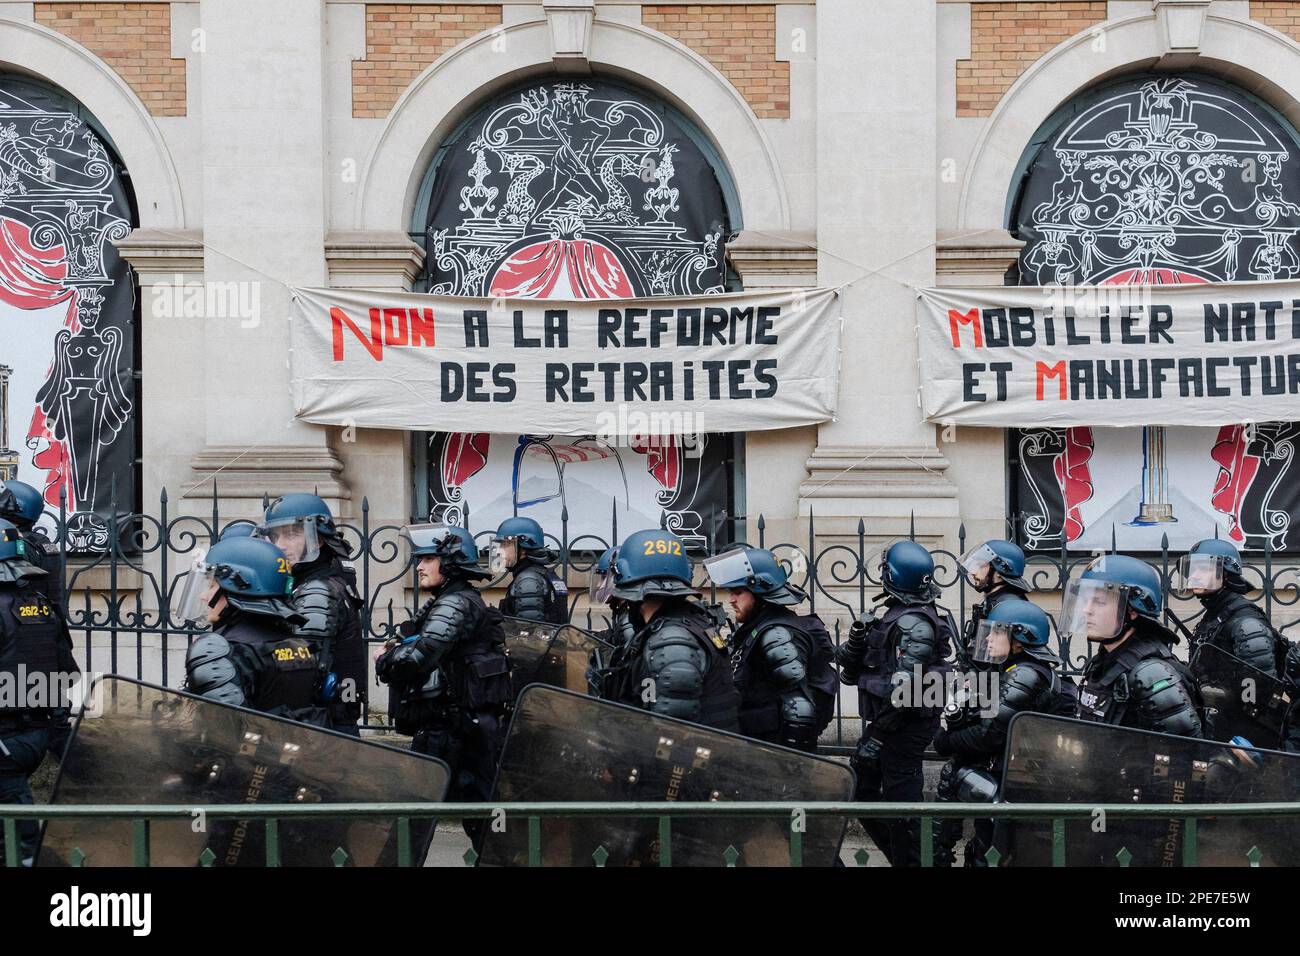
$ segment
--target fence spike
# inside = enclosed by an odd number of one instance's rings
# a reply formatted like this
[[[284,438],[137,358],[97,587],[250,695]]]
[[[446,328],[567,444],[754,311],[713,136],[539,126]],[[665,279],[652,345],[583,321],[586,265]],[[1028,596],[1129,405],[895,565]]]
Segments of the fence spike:
[[[1113,554],[1117,554],[1117,537],[1116,526],[1114,522],[1112,522],[1112,539],[1110,552]]]
[[[910,513],[909,526],[909,540],[915,541],[915,513],[913,509]]]

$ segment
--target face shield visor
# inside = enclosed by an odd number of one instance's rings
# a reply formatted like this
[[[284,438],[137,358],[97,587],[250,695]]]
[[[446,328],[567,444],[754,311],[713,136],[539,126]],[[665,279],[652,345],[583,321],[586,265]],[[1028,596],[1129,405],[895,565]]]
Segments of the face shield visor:
[[[1058,632],[1065,638],[1083,638],[1089,641],[1107,641],[1119,635],[1125,627],[1127,604],[1125,588],[1113,582],[1089,579],[1079,579],[1068,583],[1063,600]]]
[[[982,544],[970,550],[961,560],[961,568],[969,583],[978,590],[983,590],[991,586],[994,569],[994,561],[998,555],[986,544]]]
[[[509,536],[495,538],[491,541],[489,552],[489,570],[495,575],[502,574],[514,567],[518,560],[520,551],[519,537]]]
[[[182,626],[204,628],[208,626],[207,613],[211,596],[216,587],[216,567],[206,563],[206,551],[201,551],[195,557],[189,570],[180,576],[173,590],[173,597],[170,608],[172,623]]]
[[[986,620],[981,621],[974,638],[971,651],[971,660],[978,664],[989,665],[1000,665],[1010,656],[1012,635],[1011,625],[1004,622],[992,622]]]
[[[295,517],[269,521],[258,527],[252,537],[269,541],[282,551],[291,566],[313,562],[320,554],[320,542],[316,520],[312,517]]]
[[[754,583],[755,576],[753,568],[747,554],[742,550],[736,550],[705,559],[703,564],[710,581],[716,586],[724,589],[745,588]]]
[[[589,586],[589,597],[592,604],[597,605],[608,604],[612,596],[615,586],[615,574],[614,569],[617,559],[617,549],[611,555],[607,566],[603,571],[597,566],[592,568]]]
[[[429,524],[407,525],[400,530],[399,536],[404,546],[404,556],[408,564],[417,563],[422,556],[441,556],[437,553],[444,541],[453,536],[449,526],[442,524]]]
[[[1222,555],[1200,554],[1185,554],[1180,558],[1174,571],[1171,588],[1175,595],[1181,598],[1189,598],[1197,595],[1216,592],[1222,589],[1224,582],[1224,566],[1225,560]]]

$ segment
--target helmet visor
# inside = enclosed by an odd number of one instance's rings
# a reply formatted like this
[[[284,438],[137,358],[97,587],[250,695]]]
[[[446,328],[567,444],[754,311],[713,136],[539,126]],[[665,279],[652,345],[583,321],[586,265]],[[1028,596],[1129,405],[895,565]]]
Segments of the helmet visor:
[[[1225,560],[1222,555],[1202,554],[1184,554],[1179,560],[1174,572],[1171,588],[1175,595],[1181,598],[1187,598],[1200,594],[1216,592],[1223,588],[1224,580],[1224,566]]]
[[[1002,664],[1010,655],[1012,634],[1011,625],[1004,622],[993,622],[982,620],[973,641],[971,655],[972,661],[985,664]]]
[[[703,560],[704,568],[711,582],[718,587],[727,588],[742,588],[754,583],[754,571],[747,554],[742,550],[735,550]]]
[[[615,586],[615,577],[614,568],[617,558],[617,550],[611,556],[606,569],[602,570],[598,567],[594,567],[591,573],[589,588],[589,597],[592,604],[607,604],[611,599]]]
[[[492,540],[489,551],[489,569],[494,575],[501,574],[507,571],[517,563],[520,547],[520,542],[518,536],[497,537]]]
[[[1113,582],[1088,579],[1078,579],[1068,583],[1063,600],[1059,630],[1064,638],[1083,638],[1090,641],[1105,641],[1119,635],[1123,628],[1127,604],[1125,588]]]
[[[293,517],[265,522],[254,532],[253,537],[269,541],[277,546],[285,555],[290,565],[294,566],[314,561],[320,554],[320,542],[316,520],[312,517]]]
[[[424,523],[404,526],[398,534],[405,544],[405,552],[408,564],[421,556],[438,554],[442,545],[452,534],[449,525]]]
[[[996,554],[987,544],[982,544],[968,551],[961,561],[961,568],[970,584],[977,589],[987,587],[991,582]]]
[[[216,567],[206,563],[206,551],[200,551],[195,557],[189,570],[178,576],[173,589],[173,598],[169,608],[173,624],[191,627],[206,627],[208,602],[216,580]]]

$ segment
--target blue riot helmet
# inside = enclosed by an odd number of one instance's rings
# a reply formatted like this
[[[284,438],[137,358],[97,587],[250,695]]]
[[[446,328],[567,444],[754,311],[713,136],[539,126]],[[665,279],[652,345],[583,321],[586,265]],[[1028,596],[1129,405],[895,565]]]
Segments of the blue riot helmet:
[[[408,543],[410,560],[415,563],[422,557],[437,557],[441,559],[441,571],[447,577],[461,577],[476,580],[489,579],[492,575],[479,567],[479,551],[468,529],[454,525],[423,523],[407,526],[401,529],[400,536]]]
[[[334,522],[333,515],[326,502],[316,494],[292,493],[276,498],[266,510],[263,520],[253,536],[267,540],[279,547],[294,565],[311,563],[321,556],[322,547],[345,559],[350,557],[351,553]]]
[[[1008,599],[998,603],[981,622],[976,632],[972,646],[971,659],[978,664],[1000,664],[1010,657],[1012,640],[1028,648],[1046,647],[1050,637],[1050,620],[1043,610],[1030,602],[1019,599]]]
[[[1025,579],[1026,559],[1024,552],[1018,545],[1006,540],[994,539],[985,542],[969,551],[961,560],[961,567],[972,587],[981,592],[988,592],[994,585],[993,574],[997,573],[1009,587],[1025,592],[1031,591],[1031,587]]]
[[[219,594],[224,596],[228,604],[247,613],[279,618],[293,624],[303,623],[304,619],[295,611],[291,602],[293,583],[288,560],[280,550],[267,541],[251,537],[234,537],[221,539],[207,551],[196,554],[183,584],[178,581],[170,612],[174,623],[206,626],[206,609],[214,605]]]
[[[501,573],[512,568],[525,556],[548,562],[553,556],[546,544],[544,533],[540,524],[532,518],[516,516],[503,520],[498,527],[493,538],[489,564],[494,573]]]
[[[692,586],[692,570],[685,543],[677,536],[667,531],[655,529],[635,532],[620,545],[614,558],[615,580],[614,597],[630,601],[640,601],[648,597],[699,597],[701,593]]]
[[[44,510],[44,501],[40,492],[30,484],[14,479],[0,481],[0,518],[12,523],[22,531],[29,530],[41,516]]]
[[[256,532],[258,527],[256,523],[248,520],[239,520],[229,524],[221,533],[219,537],[222,540],[238,538],[247,538],[253,536]]]
[[[892,543],[881,554],[879,566],[885,593],[905,603],[929,603],[939,595],[940,589],[933,580],[935,568],[933,557],[925,547],[911,540]]]
[[[718,587],[728,590],[746,589],[757,598],[779,605],[797,605],[805,599],[803,591],[789,582],[787,573],[773,553],[767,549],[739,548],[705,559],[704,568],[711,581]]]
[[[1181,598],[1208,597],[1222,590],[1225,586],[1234,591],[1242,592],[1250,590],[1242,575],[1242,563],[1239,551],[1231,542],[1219,539],[1208,539],[1197,542],[1185,555],[1181,556],[1175,567],[1171,583],[1171,591]]]
[[[1095,559],[1080,576],[1068,584],[1063,598],[1059,629],[1063,638],[1082,637],[1095,642],[1107,642],[1119,637],[1129,627],[1129,611],[1158,624],[1163,607],[1163,599],[1159,575],[1146,562],[1124,555],[1107,554]]]

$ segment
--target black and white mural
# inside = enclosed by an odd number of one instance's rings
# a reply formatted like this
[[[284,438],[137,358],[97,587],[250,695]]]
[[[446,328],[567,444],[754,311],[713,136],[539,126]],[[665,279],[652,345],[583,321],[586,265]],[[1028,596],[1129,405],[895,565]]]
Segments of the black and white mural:
[[[121,512],[133,511],[136,450],[134,364],[135,299],[129,265],[117,255],[113,242],[131,231],[132,209],[120,165],[76,105],[60,93],[26,79],[0,74],[0,385],[3,419],[0,423],[0,470],[42,490],[50,513],[57,514],[61,489],[67,493],[70,547],[96,551],[108,545],[106,521],[115,484]]]
[[[487,104],[445,145],[437,160],[426,235],[428,288],[430,292],[499,298],[616,298],[720,293],[726,290],[725,245],[732,230],[717,169],[671,110],[647,95],[602,79],[546,80],[518,89]],[[711,515],[718,521],[729,506],[732,438],[700,429],[669,435],[649,418],[642,433],[617,445],[599,436],[498,435],[467,430],[429,435],[429,514],[436,520],[460,521],[467,501],[475,530],[493,526],[513,513],[534,517],[558,536],[562,509],[567,503],[570,535],[609,535],[612,511],[617,510],[620,534],[666,521],[670,529],[702,544]]]
[[[1242,90],[1197,74],[1132,77],[1081,97],[1041,132],[1010,215],[1012,232],[1026,241],[1018,264],[1021,284],[1093,286],[1291,279],[1300,273],[1300,148],[1294,130],[1272,110]],[[1013,499],[1025,544],[1037,548],[1108,548],[1114,531],[1120,549],[1157,550],[1165,533],[1176,550],[1218,532],[1245,548],[1300,549],[1300,473],[1292,467],[1300,423],[1283,422],[1207,428],[1187,427],[1108,428],[1100,420],[1095,427],[1012,431]]]

